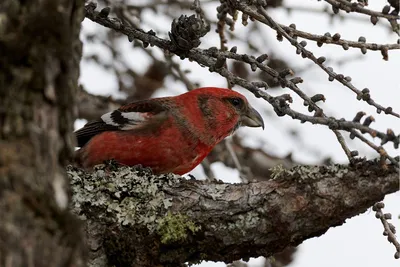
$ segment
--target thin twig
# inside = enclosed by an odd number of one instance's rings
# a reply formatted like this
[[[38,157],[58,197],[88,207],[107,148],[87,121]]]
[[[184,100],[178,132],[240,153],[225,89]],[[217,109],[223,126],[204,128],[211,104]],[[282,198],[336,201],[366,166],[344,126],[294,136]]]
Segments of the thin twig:
[[[223,66],[218,66],[218,57],[223,57],[228,58],[228,55],[233,58],[237,58],[245,63],[256,65],[256,67],[266,71],[281,82],[285,86],[297,90],[296,93],[303,94],[296,85],[295,81],[287,81],[281,74],[274,70],[266,67],[255,59],[247,55],[241,56],[231,52],[214,49],[203,50],[198,48],[194,48],[189,51],[180,51],[176,49],[170,41],[156,37],[152,31],[147,33],[140,29],[130,27],[129,25],[125,25],[117,19],[109,19],[108,17],[98,16],[99,12],[94,11],[95,6],[90,4],[85,7],[86,13],[86,17],[106,27],[111,28],[128,36],[129,41],[138,39],[144,42],[161,48],[176,54],[182,58],[188,58],[195,61],[202,66],[207,66],[210,71],[218,73],[233,83],[241,86],[247,89],[257,97],[263,98],[273,106],[277,114],[281,116],[286,115],[304,122],[308,121],[312,123],[326,125],[333,130],[344,130],[350,132],[354,131],[354,129],[358,129],[363,132],[368,132],[371,136],[395,142],[398,139],[390,140],[386,134],[372,129],[368,126],[359,123],[327,117],[321,116],[321,114],[315,114],[318,116],[309,116],[295,111],[289,108],[287,101],[291,100],[290,96],[284,95],[277,97],[273,97],[266,92],[259,89],[261,87],[265,87],[265,83],[255,82],[250,82],[237,76],[230,72]],[[309,104],[317,113],[320,109],[313,101],[307,100]],[[399,162],[391,157],[387,157],[395,166],[399,166]],[[309,99],[307,96],[303,95],[304,99]],[[381,154],[381,149],[376,151]],[[295,80],[298,84],[299,79]],[[355,136],[361,140],[356,134]]]
[[[384,207],[384,203],[382,202],[378,202],[380,203],[376,203],[373,207],[373,211],[377,212],[376,213],[375,216],[380,220],[384,228],[384,232],[383,235],[387,237],[389,242],[393,244],[396,248],[396,252],[394,256],[396,259],[400,259],[400,244],[395,235],[396,231],[394,225],[388,222],[388,220],[392,218],[392,216],[389,212],[384,214],[382,210]]]

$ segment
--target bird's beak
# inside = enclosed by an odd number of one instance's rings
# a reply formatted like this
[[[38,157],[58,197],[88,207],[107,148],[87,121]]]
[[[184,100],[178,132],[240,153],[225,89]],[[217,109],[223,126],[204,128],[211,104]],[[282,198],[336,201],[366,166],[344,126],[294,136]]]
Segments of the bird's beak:
[[[262,127],[263,130],[264,128],[264,122],[261,116],[258,112],[258,111],[253,108],[254,107],[249,106],[247,110],[241,115],[241,123],[243,126],[254,127]]]

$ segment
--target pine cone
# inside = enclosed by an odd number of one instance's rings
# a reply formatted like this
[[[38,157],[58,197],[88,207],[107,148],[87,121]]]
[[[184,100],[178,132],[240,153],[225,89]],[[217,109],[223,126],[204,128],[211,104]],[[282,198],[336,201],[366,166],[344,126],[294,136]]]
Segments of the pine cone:
[[[187,51],[191,49],[199,46],[201,42],[200,39],[202,37],[208,32],[210,28],[209,25],[205,24],[203,20],[199,19],[194,15],[188,17],[185,15],[181,15],[178,20],[173,20],[171,27],[171,32],[169,32],[169,36],[172,42],[176,45],[177,49]]]

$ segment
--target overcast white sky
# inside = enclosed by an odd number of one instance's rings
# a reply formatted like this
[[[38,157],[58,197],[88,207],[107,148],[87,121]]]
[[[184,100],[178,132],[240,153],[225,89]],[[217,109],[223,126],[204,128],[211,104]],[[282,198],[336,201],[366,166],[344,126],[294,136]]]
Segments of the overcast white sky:
[[[400,267],[400,260],[394,260],[395,249],[382,234],[383,230],[381,223],[374,217],[372,210],[349,220],[342,226],[332,228],[324,235],[318,238],[313,238],[304,242],[290,267],[352,267],[356,266],[369,267],[381,266],[386,267]],[[265,116],[266,129],[240,129],[239,134],[247,136],[247,145],[260,146],[259,139],[263,141],[261,147],[267,152],[283,157],[292,151],[295,160],[308,164],[319,162],[324,157],[332,157],[335,162],[346,163],[346,158],[332,132],[325,127],[301,123],[288,118],[271,115],[271,108],[268,103],[256,98],[239,87],[235,88],[246,95],[252,104],[269,116]],[[323,93],[328,100],[322,106],[328,115],[351,120],[355,113],[362,110],[375,117],[376,121],[372,126],[383,131],[391,127],[398,135],[400,131],[399,119],[383,114],[377,114],[374,109],[362,102],[357,101],[354,93],[337,82],[328,82],[328,77],[320,68],[310,65],[310,61],[295,54],[295,50],[287,41],[279,42],[272,37],[276,35],[271,29],[264,27],[262,33],[269,42],[265,43],[259,36],[254,36],[254,40],[269,53],[285,58],[295,67],[305,67],[309,70],[300,74],[304,81],[300,86],[307,94]],[[334,71],[352,77],[352,82],[358,89],[369,88],[373,99],[384,106],[392,106],[395,111],[400,112],[400,51],[389,51],[389,61],[383,61],[380,52],[370,51],[359,59],[341,66],[333,65]],[[319,34],[339,32],[343,39],[356,41],[361,35],[366,37],[367,42],[386,43],[395,43],[398,37],[382,25],[387,25],[386,21],[380,20],[377,26],[362,22],[370,19],[356,14],[349,15],[354,19],[332,22],[325,16],[310,12],[292,12],[290,16],[285,10],[274,10],[271,14],[276,21],[283,24],[295,23],[299,29]],[[115,77],[90,63],[82,63],[80,81],[88,91],[96,94],[121,96],[118,92]],[[188,76],[203,86],[226,86],[225,80],[192,62],[184,61],[184,67],[194,71]],[[356,48],[346,52],[342,49],[331,45],[324,45],[321,49],[308,40],[308,48],[317,56],[324,56],[328,59],[337,59],[362,54]],[[121,43],[121,48],[126,50],[126,60],[138,73],[143,73],[150,61],[143,53],[129,49],[131,45],[127,39]],[[400,193],[395,193],[385,198],[386,212],[391,212],[394,218],[392,222],[400,232],[400,225],[398,217],[400,213]],[[228,182],[239,182],[237,171],[225,167],[217,163],[212,166],[218,177]],[[148,12],[148,20],[161,31],[168,32],[171,21],[161,16]],[[167,90],[160,91],[156,95],[174,95],[185,92],[185,86],[169,79],[165,82]],[[298,6],[322,9],[326,4],[313,0],[284,0],[285,6]],[[109,53],[100,46],[85,44],[84,53],[89,54],[98,53],[105,60],[111,60]],[[361,155],[372,158],[377,155],[365,145],[359,142],[349,142],[350,149],[358,149]],[[102,28],[87,20],[83,22],[83,32],[105,32]],[[219,42],[216,34],[202,41],[201,47],[218,46]],[[301,145],[288,134],[290,129],[296,129],[306,146]],[[381,10],[386,0],[370,1],[370,9]],[[235,33],[244,35],[247,29],[237,22]],[[208,262],[199,265],[203,267],[225,266],[225,264]],[[291,108],[304,109],[300,100],[296,98]],[[262,259],[251,259],[252,267],[262,266]],[[386,150],[394,156],[399,155],[399,151],[387,145]],[[243,44],[230,42],[229,46],[237,45],[240,52],[245,52]],[[203,176],[200,167],[191,172],[197,176]],[[214,5],[205,6],[210,15],[215,9]],[[317,150],[319,154],[310,153],[305,147]],[[275,94],[293,93],[283,89]]]

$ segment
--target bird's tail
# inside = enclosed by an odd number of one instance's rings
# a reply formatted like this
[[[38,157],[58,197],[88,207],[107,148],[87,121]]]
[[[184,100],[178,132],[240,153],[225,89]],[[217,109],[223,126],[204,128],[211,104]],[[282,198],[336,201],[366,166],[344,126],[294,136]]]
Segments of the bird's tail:
[[[76,149],[74,156],[74,160],[73,165],[77,167],[81,167],[80,168],[84,167],[83,165],[82,154],[82,150],[81,148],[77,150]]]

